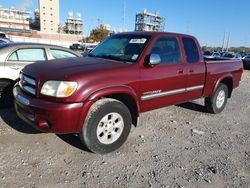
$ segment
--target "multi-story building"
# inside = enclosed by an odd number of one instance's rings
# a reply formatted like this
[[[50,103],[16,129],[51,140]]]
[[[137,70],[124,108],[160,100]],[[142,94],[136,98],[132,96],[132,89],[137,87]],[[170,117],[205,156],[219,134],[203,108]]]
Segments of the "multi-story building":
[[[76,17],[74,17],[73,12],[69,12],[68,15],[67,19],[65,23],[64,32],[68,34],[72,34],[79,35],[83,34],[83,22],[81,16],[81,14],[80,13],[76,13]]]
[[[17,10],[14,8],[10,8],[8,9],[1,6],[0,7],[0,31],[5,32],[10,32],[25,33],[29,33],[31,32],[30,27],[30,12],[26,11]]]
[[[40,31],[43,33],[58,33],[59,23],[60,25],[59,16],[59,0],[39,0],[40,19]]]
[[[165,22],[165,18],[160,16],[159,12],[153,13],[149,13],[145,8],[144,11],[140,13],[137,13],[136,16],[135,27],[135,31],[164,31]]]

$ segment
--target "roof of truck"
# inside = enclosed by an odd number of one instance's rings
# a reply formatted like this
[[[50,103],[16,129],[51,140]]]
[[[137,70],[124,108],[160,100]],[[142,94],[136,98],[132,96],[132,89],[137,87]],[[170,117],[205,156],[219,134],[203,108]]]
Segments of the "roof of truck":
[[[187,34],[175,33],[169,32],[165,32],[149,31],[137,31],[133,32],[128,32],[118,33],[118,35],[121,34],[127,34],[142,35],[156,36],[163,35],[172,35],[179,36],[194,37],[192,36]]]

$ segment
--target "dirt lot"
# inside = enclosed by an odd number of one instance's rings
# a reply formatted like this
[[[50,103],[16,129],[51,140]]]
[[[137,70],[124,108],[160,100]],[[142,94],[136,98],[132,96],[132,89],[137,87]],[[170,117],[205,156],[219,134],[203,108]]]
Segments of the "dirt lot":
[[[142,114],[141,119],[141,126],[132,130],[127,142],[116,152],[103,156],[96,155],[83,150],[77,137],[71,135],[61,136],[41,133],[22,122],[16,117],[13,109],[0,109],[0,173],[1,187],[109,187],[234,187],[250,187],[250,71],[245,71],[239,88],[234,93],[223,113],[216,115],[206,113],[202,105],[204,100],[199,100],[177,106],[173,106]]]

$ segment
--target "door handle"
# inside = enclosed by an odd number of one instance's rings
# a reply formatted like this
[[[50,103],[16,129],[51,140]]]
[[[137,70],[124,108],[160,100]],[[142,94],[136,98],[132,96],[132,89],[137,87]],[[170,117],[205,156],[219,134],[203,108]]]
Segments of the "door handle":
[[[190,69],[189,72],[192,73],[195,71],[192,69]]]
[[[183,74],[183,69],[180,69],[176,72],[179,74]]]
[[[12,66],[9,68],[16,70],[22,69],[21,68],[21,66]]]

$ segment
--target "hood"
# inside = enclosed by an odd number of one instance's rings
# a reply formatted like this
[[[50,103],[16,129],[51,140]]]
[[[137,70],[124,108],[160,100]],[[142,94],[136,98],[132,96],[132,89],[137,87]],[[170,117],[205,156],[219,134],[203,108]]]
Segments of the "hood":
[[[36,79],[50,79],[59,80],[57,79],[63,80],[68,78],[79,74],[84,75],[82,74],[87,74],[98,71],[102,71],[119,68],[129,66],[129,64],[117,61],[98,58],[88,57],[82,57],[78,58],[72,58],[62,59],[52,60],[44,62],[35,63],[27,65],[22,71],[23,73],[32,77]]]

